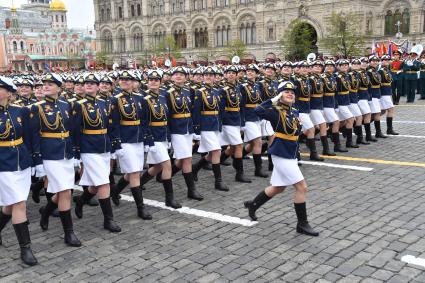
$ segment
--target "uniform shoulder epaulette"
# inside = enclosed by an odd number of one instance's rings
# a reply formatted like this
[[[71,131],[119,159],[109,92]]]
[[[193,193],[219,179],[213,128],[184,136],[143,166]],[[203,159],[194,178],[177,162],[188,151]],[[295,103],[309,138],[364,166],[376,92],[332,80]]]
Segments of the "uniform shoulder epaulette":
[[[34,106],[43,105],[46,101],[45,100],[41,100],[41,101],[35,103],[31,105],[28,106],[36,105]]]
[[[125,94],[122,93],[120,93],[114,96],[115,98],[119,98],[123,96]]]
[[[68,99],[67,101],[72,103],[73,102],[77,101],[77,98],[73,97],[75,98]]]
[[[153,96],[149,95],[147,95],[143,97],[146,101],[147,100],[151,98]]]
[[[176,90],[172,87],[168,89],[167,92],[170,93],[174,92]]]
[[[11,103],[10,105],[18,108],[22,108],[23,106],[17,104]]]
[[[227,86],[223,87],[223,90],[228,90],[229,88],[230,87]]]
[[[141,96],[143,95],[138,92],[134,92],[133,95],[141,97],[139,96]]]
[[[77,102],[77,103],[82,104],[88,100],[84,98],[85,99],[82,99],[78,101]]]
[[[197,89],[202,92],[206,90],[206,88],[204,87]]]
[[[105,100],[99,97],[97,97],[97,100],[100,101],[105,102]]]

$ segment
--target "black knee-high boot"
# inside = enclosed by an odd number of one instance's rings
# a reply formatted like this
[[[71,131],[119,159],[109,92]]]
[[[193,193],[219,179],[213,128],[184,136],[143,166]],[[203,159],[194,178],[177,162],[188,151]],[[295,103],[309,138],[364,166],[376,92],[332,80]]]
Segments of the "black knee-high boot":
[[[118,233],[116,232],[121,232],[121,229],[115,221],[114,222],[112,208],[110,199],[109,197],[104,199],[99,199],[99,203],[104,217],[104,229],[108,230],[111,232]]]
[[[366,136],[366,141],[371,142],[376,142],[379,141],[372,136],[370,123],[364,123],[365,132]]]
[[[131,190],[133,197],[135,201],[136,207],[137,207],[138,217],[143,219],[144,220],[151,220],[152,218],[152,216],[148,213],[143,201],[143,198],[142,191],[141,187],[132,187]]]
[[[155,177],[153,176],[151,176],[148,171],[149,170],[145,170],[142,175],[140,179],[140,186],[142,187],[146,184]]]
[[[322,136],[320,137],[323,149],[323,155],[333,156],[337,155],[332,151],[331,152],[331,148],[330,150],[328,139],[327,136]]]
[[[348,150],[342,147],[340,140],[340,136],[339,132],[335,132],[337,133],[332,133],[333,138],[332,138],[334,145],[334,151],[337,152],[348,152]]]
[[[187,172],[189,173],[183,173],[183,175],[185,182],[187,186],[187,197],[190,199],[198,200],[200,201],[204,199],[202,195],[196,190],[196,188],[192,172]]]
[[[182,169],[177,166],[178,165],[173,164],[172,167],[172,176],[173,176],[178,173],[178,172]]]
[[[117,207],[120,203],[120,194],[129,183],[129,182],[125,180],[124,176],[122,176],[118,182],[117,184],[111,186],[111,190],[110,192],[112,201]]]
[[[273,171],[274,167],[274,165],[272,159],[271,154],[267,154],[268,160],[268,171]]]
[[[28,221],[25,221],[25,222],[17,224],[13,224],[14,229],[17,237],[20,248],[21,260],[26,264],[30,266],[34,266],[38,263],[32,251],[31,246],[30,235],[28,227]]]
[[[207,162],[203,165],[202,169],[208,170],[211,171],[212,169],[211,163]],[[203,153],[201,154],[201,158],[204,158],[207,154],[208,156],[208,151],[207,153]]]
[[[315,143],[315,139],[313,138],[307,138],[306,143],[306,144],[310,151],[310,160],[317,161],[324,161],[324,158],[322,158],[318,155]]]
[[[387,124],[387,135],[399,135],[399,133],[395,132],[393,128],[393,117],[388,117],[386,118]]]
[[[115,180],[113,172],[110,172],[109,176],[109,180],[111,187],[113,184],[114,186],[116,182],[115,181]]]
[[[81,219],[83,216],[83,207],[84,205],[89,203],[90,201],[96,194],[93,194],[88,191],[90,190],[86,190],[79,196],[74,196],[75,204],[75,210],[74,210],[77,217]]]
[[[243,159],[241,158],[234,158],[234,163],[236,171],[235,180],[238,182],[247,183],[251,183],[251,180],[245,176],[243,166]]]
[[[81,246],[81,242],[80,241],[74,233],[73,226],[73,224],[71,214],[71,210],[66,210],[68,211],[59,211],[59,213],[63,228],[64,232],[64,242],[69,246],[75,247],[79,247]]]
[[[196,163],[192,166],[192,170],[194,181],[198,181],[198,174],[201,169],[204,168],[205,164],[208,164],[208,161],[203,157],[201,157],[197,163]]]
[[[163,185],[165,193],[165,202],[166,206],[173,207],[171,208],[177,209],[183,207],[179,203],[175,201],[174,197],[172,180],[170,179],[166,179],[168,180],[163,180]]]
[[[268,147],[268,142],[266,141],[262,143],[261,155],[262,155],[267,151]]]
[[[32,198],[35,203],[40,203],[40,192],[44,187],[44,182],[43,178],[39,178],[35,183],[31,184],[30,190],[32,191]]]
[[[46,205],[46,206],[40,208],[39,211],[41,215],[40,224],[40,225],[43,230],[47,230],[48,228],[49,222],[49,218],[53,212],[54,210],[58,208],[58,205],[52,201],[51,196],[49,196],[49,199]]]
[[[227,162],[227,160],[230,156],[225,153],[225,151],[227,148],[227,146],[223,146],[222,149],[220,159],[220,164],[224,166],[230,166],[230,162]]]
[[[381,130],[381,126],[380,121],[374,121],[375,129],[375,133],[376,131],[375,136],[377,138],[386,138],[388,137],[384,135]]]
[[[361,125],[357,125],[354,127],[354,131],[357,137],[356,142],[358,144],[362,144],[366,145],[370,144],[370,143],[364,140],[363,137],[362,127]]]
[[[263,171],[262,166],[262,158],[261,154],[253,154],[253,158],[255,167],[255,176],[260,177],[267,178],[268,176],[268,174]]]
[[[265,192],[263,191],[262,191],[251,201],[245,201],[244,204],[245,208],[248,208],[249,212],[249,215],[252,220],[256,222],[257,218],[255,214],[256,210],[260,207],[265,203],[271,199],[271,197],[267,196]]]
[[[11,215],[4,214],[1,210],[0,208],[0,245],[2,245],[2,241],[1,232],[9,221],[11,220]]]
[[[345,128],[346,138],[346,147],[349,148],[358,148],[359,146],[353,143],[352,136],[353,129],[351,128]]]
[[[213,171],[215,180],[215,189],[221,191],[229,191],[229,189],[224,183],[222,179],[221,170],[221,165],[219,164],[212,164]]]
[[[294,203],[294,206],[296,213],[298,221],[296,230],[299,233],[312,236],[318,236],[319,234],[318,232],[314,231],[314,230],[309,224],[307,220],[306,202],[303,203]]]

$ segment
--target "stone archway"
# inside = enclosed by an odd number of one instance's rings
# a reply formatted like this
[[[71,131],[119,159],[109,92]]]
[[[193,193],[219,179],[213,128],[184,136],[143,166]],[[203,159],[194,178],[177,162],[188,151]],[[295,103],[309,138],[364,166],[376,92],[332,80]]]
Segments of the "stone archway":
[[[308,54],[312,52],[317,54],[318,50],[317,42],[318,44],[318,33],[316,29],[313,25],[308,22],[301,20],[296,20],[291,26],[289,31],[289,35],[287,36],[285,45],[289,46],[288,47],[287,52],[287,59],[292,60],[305,60]]]

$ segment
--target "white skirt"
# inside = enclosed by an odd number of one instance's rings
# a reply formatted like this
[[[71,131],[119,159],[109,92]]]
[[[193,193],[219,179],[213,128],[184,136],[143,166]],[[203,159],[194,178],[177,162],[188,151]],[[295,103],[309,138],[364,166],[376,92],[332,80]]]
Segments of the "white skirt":
[[[149,151],[147,157],[147,163],[152,165],[161,163],[165,161],[170,159],[168,152],[168,142],[154,142],[155,151]]]
[[[303,180],[304,178],[302,173],[299,168],[297,159],[288,159],[276,156],[277,155],[272,155],[272,159],[274,167],[272,173],[270,183],[273,186],[287,186],[295,184]]]
[[[339,107],[338,105],[337,113],[340,121],[346,120],[352,118],[353,118],[353,114],[352,114],[347,106],[340,105]]]
[[[368,101],[371,111],[371,113],[376,114],[374,113],[379,113],[381,112],[380,103],[380,99],[376,98],[372,98],[372,101]]]
[[[117,156],[120,166],[121,172],[125,174],[125,173],[129,173],[142,172],[144,165],[144,143],[121,143],[122,151]]]
[[[61,160],[43,160],[43,164],[48,180],[48,185],[47,192],[52,193],[56,193],[71,189],[73,189],[75,184],[74,159],[65,159]]]
[[[315,110],[311,110],[310,115],[310,117],[312,121],[315,126],[325,123],[326,123],[326,121],[322,113],[322,110],[318,110],[314,109]]]
[[[336,113],[334,108],[324,108],[323,111],[324,116],[327,123],[332,123],[336,121],[339,121],[339,118],[337,114]]]
[[[15,204],[27,200],[31,184],[31,167],[21,171],[0,172],[0,206],[6,206]]]
[[[370,114],[371,112],[370,106],[369,105],[368,100],[359,100],[358,105],[360,110],[362,114],[363,115]]]
[[[299,113],[299,117],[302,123],[302,131],[304,132],[312,128],[314,128],[314,125],[311,119],[309,114],[305,113]]]
[[[363,115],[362,114],[358,105],[354,103],[353,103],[348,106],[350,111],[353,115],[354,117],[358,117]]]
[[[261,135],[264,137],[273,136],[275,133],[272,126],[270,122],[266,120],[261,120]]]
[[[244,134],[244,142],[248,142],[258,138],[262,136],[261,127],[261,122],[259,121],[253,122],[247,121],[246,123],[245,121]]]
[[[81,153],[81,159],[84,166],[83,173],[79,183],[80,186],[98,186],[110,183],[109,182],[110,164],[111,157],[110,159],[110,153],[95,154],[91,153]]]
[[[201,131],[201,135],[200,144],[198,150],[199,153],[203,153],[210,152],[216,150],[220,150],[221,148],[219,138],[220,132],[218,131]]]
[[[180,135],[178,134],[172,134],[171,137],[171,141],[174,153],[173,152],[173,157],[177,159],[181,159],[188,158],[192,157],[193,139],[193,134]]]
[[[391,96],[385,95],[386,96],[381,96],[380,100],[380,104],[381,110],[386,110],[394,107],[393,101]]]
[[[238,126],[224,126],[222,127],[222,131],[220,134],[220,142],[221,146],[232,145],[238,145],[243,143],[241,136],[241,128]]]

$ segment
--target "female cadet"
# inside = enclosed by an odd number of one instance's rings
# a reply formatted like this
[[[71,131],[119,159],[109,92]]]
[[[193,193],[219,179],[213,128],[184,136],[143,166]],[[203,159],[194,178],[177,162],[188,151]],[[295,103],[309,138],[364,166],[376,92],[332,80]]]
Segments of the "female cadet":
[[[358,107],[359,97],[358,93],[360,86],[360,77],[358,72],[361,66],[361,63],[359,59],[353,59],[351,62],[351,70],[349,73],[349,91],[350,105],[348,106],[350,111],[354,117],[354,123],[353,130],[357,137],[356,142],[357,145],[364,144],[368,144],[370,143],[363,140],[362,125],[363,118],[359,105]]]
[[[29,122],[29,108],[17,106],[9,104],[10,97],[16,89],[13,83],[10,79],[4,77],[0,77],[0,205],[2,208],[0,211],[0,233],[11,218],[21,251],[21,258],[24,263],[31,266],[38,263],[32,252],[26,212],[26,201],[28,197],[31,181],[31,153]],[[1,233],[0,235],[0,245],[2,244]]]
[[[37,79],[34,84],[34,95],[38,102],[44,99],[43,87],[43,83],[42,81]]]
[[[369,62],[368,75],[370,80],[369,91],[370,96],[369,99],[369,104],[371,111],[375,127],[375,132],[376,130],[375,137],[378,138],[388,138],[381,132],[381,123],[380,125],[381,111],[380,101],[381,95],[381,76],[378,70],[378,66],[380,61],[379,57],[373,55],[369,57]]]
[[[172,77],[173,85],[165,94],[167,99],[168,107],[170,114],[168,121],[171,134],[171,142],[173,147],[175,162],[175,164],[172,169],[172,176],[181,169],[188,189],[187,194],[188,198],[196,200],[203,200],[203,198],[196,189],[192,171],[192,155],[193,129],[192,114],[191,116],[193,98],[190,89],[185,86],[187,73],[186,69],[182,67],[175,67],[172,72]]]
[[[381,78],[381,99],[380,97],[381,115],[386,113],[387,131],[387,135],[398,135],[398,133],[394,131],[393,126],[393,119],[395,110],[392,98],[393,93],[391,85],[392,85],[392,77],[390,71],[390,65],[391,59],[389,55],[384,55],[381,57],[382,67],[379,71]]]
[[[49,217],[56,208],[59,208],[59,212],[65,235],[64,240],[67,245],[77,247],[82,245],[74,233],[71,212],[71,190],[74,185],[74,157],[75,157],[71,133],[73,129],[71,104],[58,98],[62,81],[58,75],[54,74],[48,74],[43,77],[45,100],[34,104],[31,108],[31,132],[33,152],[33,157],[35,165],[36,173],[42,171],[43,166],[49,182],[48,181],[47,193],[55,194],[48,202],[46,206],[40,209],[41,216],[40,225],[43,230],[48,230]]]
[[[209,153],[206,155],[201,157],[197,163],[193,167],[194,180],[198,180],[198,173],[208,162],[212,163],[212,167],[215,180],[215,189],[221,191],[228,191],[229,189],[224,183],[221,175],[220,158],[221,148],[219,139],[219,135],[221,130],[220,109],[220,98],[217,92],[213,87],[215,79],[216,70],[211,67],[206,67],[204,70],[204,86],[196,91],[193,114],[193,122],[195,134],[200,135],[201,138],[198,153]]]
[[[144,94],[144,98],[148,104],[147,113],[149,122],[149,126],[154,146],[150,148],[147,157],[147,163],[152,166],[142,174],[141,181],[142,186],[145,184],[160,172],[162,171],[162,182],[165,193],[165,205],[176,209],[181,208],[181,205],[175,201],[174,197],[172,179],[172,171],[170,158],[168,152],[168,142],[170,139],[170,134],[168,122],[170,113],[167,105],[167,101],[165,95],[160,93],[160,89],[162,77],[162,72],[158,70],[150,70],[147,75],[148,79],[148,89]]]
[[[358,93],[359,98],[358,105],[361,112],[363,116],[363,123],[365,130],[366,142],[377,142],[377,139],[374,138],[371,133],[370,123],[371,121],[371,110],[368,102],[369,98],[369,92],[368,88],[370,83],[369,77],[367,73],[368,61],[369,61],[367,57],[360,58],[361,66],[359,72],[358,70],[359,76],[359,83],[360,81]]]
[[[148,221],[153,218],[147,211],[144,205],[140,181],[140,175],[143,170],[144,162],[144,144],[149,145],[146,143],[150,135],[148,126],[147,105],[142,96],[133,92],[133,81],[136,79],[132,73],[128,71],[122,71],[119,75],[119,87],[121,92],[111,99],[112,118],[112,122],[119,124],[119,135],[121,142],[121,149],[115,152],[120,164],[121,172],[125,174],[111,190],[112,199],[115,205],[119,205],[119,195],[126,186],[130,185],[131,191],[137,207],[138,217]]]
[[[303,176],[298,166],[297,158],[298,146],[298,138],[301,126],[297,111],[291,107],[295,101],[295,87],[293,83],[286,81],[279,84],[279,95],[264,102],[255,109],[258,116],[271,122],[275,133],[275,138],[270,148],[274,167],[271,178],[271,185],[257,195],[253,201],[248,201],[244,202],[244,206],[249,209],[249,215],[253,221],[257,220],[255,213],[257,209],[274,196],[284,191],[287,186],[291,185],[295,186],[294,203],[295,210],[298,219],[297,232],[313,236],[318,236],[318,232],[314,231],[307,221],[306,205],[305,201],[307,190],[307,186]]]
[[[99,79],[94,73],[89,73],[84,76],[84,85],[85,99],[81,100],[74,104],[74,138],[76,151],[76,157],[82,161],[84,168],[82,176],[79,183],[82,186],[88,186],[88,189],[80,196],[76,198],[76,202],[75,213],[78,218],[82,218],[83,214],[83,205],[87,203],[97,194],[104,217],[104,228],[112,232],[120,232],[121,228],[113,221],[113,215],[110,200],[110,188],[109,184],[110,162],[110,150],[119,148],[120,144],[117,130],[118,124],[113,122],[108,132],[110,112],[110,108],[106,101],[96,97],[98,90]]]

